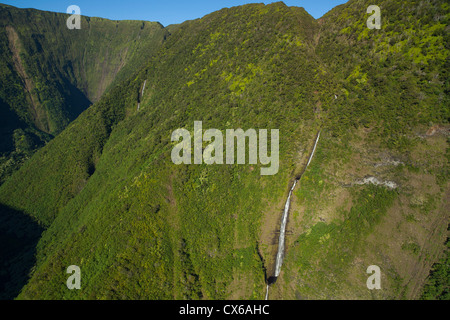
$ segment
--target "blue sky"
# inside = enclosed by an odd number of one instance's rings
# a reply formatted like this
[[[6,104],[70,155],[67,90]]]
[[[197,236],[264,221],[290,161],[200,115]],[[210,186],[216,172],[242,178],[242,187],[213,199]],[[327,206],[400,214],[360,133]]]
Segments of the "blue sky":
[[[165,26],[176,23],[180,23],[184,21],[199,18],[214,11],[219,10],[225,7],[230,7],[250,3],[263,3],[268,4],[276,1],[215,0],[106,0],[14,0],[6,1],[0,0],[1,3],[12,5],[21,8],[34,8],[42,10],[60,12],[66,12],[68,6],[73,5],[79,5],[82,15],[107,18],[113,20],[122,20],[126,19],[133,20],[159,21]],[[347,2],[347,0],[285,0],[284,3],[289,6],[295,6],[304,7],[313,17],[318,18],[336,6],[343,3]]]

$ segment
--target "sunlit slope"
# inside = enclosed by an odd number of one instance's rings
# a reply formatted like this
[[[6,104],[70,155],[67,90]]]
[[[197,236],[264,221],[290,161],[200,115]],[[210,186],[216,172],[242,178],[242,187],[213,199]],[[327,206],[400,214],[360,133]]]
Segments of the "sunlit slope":
[[[29,215],[48,227],[37,246],[37,264],[19,299],[58,298],[170,299],[175,298],[265,298],[265,273],[271,277],[281,214],[292,180],[302,171],[318,130],[322,132],[315,156],[294,193],[287,233],[286,257],[279,280],[270,290],[270,298],[418,298],[431,265],[442,255],[448,221],[448,172],[445,65],[442,54],[432,54],[425,65],[412,61],[408,68],[399,66],[407,58],[393,54],[389,57],[392,68],[372,63],[373,48],[385,30],[370,30],[360,48],[357,33],[342,35],[340,31],[351,26],[365,33],[368,1],[350,1],[347,5],[338,7],[318,22],[300,8],[290,8],[281,3],[266,6],[258,4],[220,10],[198,20],[186,22],[171,30],[171,35],[153,58],[147,59],[144,67],[105,95],[29,161],[0,188],[0,202]],[[203,129],[280,129],[280,171],[274,176],[261,176],[261,165],[173,165],[171,133],[178,128],[186,128],[193,135],[194,121],[202,121]],[[374,263],[383,271],[381,291],[368,291],[366,268]],[[82,273],[82,290],[69,291],[66,286],[66,267],[79,265]],[[442,1],[428,2],[424,15],[435,7],[444,17],[448,11]],[[447,52],[444,36],[437,35],[431,43]],[[420,45],[414,34],[407,45],[415,52]],[[390,10],[391,20],[408,22],[395,10]],[[385,185],[362,184],[377,180]],[[430,27],[442,20],[430,19]],[[415,106],[415,94],[423,97]],[[423,70],[413,77],[410,70]],[[400,2],[386,1],[384,6]],[[140,96],[145,81],[145,93]]]
[[[319,26],[305,11],[278,4],[270,6],[252,5],[219,11],[199,20],[184,23],[169,37],[161,51],[140,73],[124,83],[84,113],[60,135],[34,157],[1,188],[2,201],[35,217],[49,226],[38,247],[36,272],[22,294],[23,298],[99,297],[120,298],[193,298],[261,297],[264,285],[264,271],[258,248],[261,219],[269,204],[283,197],[288,180],[295,171],[299,149],[314,135],[315,126],[314,99],[314,64],[312,31]],[[203,121],[203,128],[232,129],[280,129],[280,171],[276,176],[260,176],[260,165],[208,165],[175,166],[170,159],[172,131],[184,127],[192,131],[194,120]],[[83,271],[84,291],[70,292],[65,286],[65,264],[79,264]],[[103,122],[113,123],[111,134],[102,148],[97,148],[108,132],[107,128],[99,130]],[[146,89],[138,111],[138,93],[146,79]]]
[[[328,122],[324,127],[333,135],[344,134],[342,138],[331,138],[325,135],[318,147],[316,158],[305,175],[295,194],[290,227],[293,233],[289,238],[284,278],[273,292],[273,298],[366,299],[416,299],[422,296],[424,283],[430,283],[424,297],[444,298],[449,282],[441,268],[427,279],[433,264],[443,256],[445,264],[444,244],[448,236],[449,210],[448,124],[449,108],[449,39],[448,35],[449,7],[447,1],[380,1],[376,3],[381,9],[381,30],[368,30],[366,22],[370,15],[365,13],[372,1],[350,1],[331,11],[320,20],[321,28],[316,52],[323,63],[323,76],[333,74],[338,81],[332,95],[336,107],[322,106]],[[370,275],[365,272],[372,264],[381,268],[381,290],[368,290],[366,282]],[[382,183],[376,187],[369,181]],[[389,189],[393,182],[397,188]]]

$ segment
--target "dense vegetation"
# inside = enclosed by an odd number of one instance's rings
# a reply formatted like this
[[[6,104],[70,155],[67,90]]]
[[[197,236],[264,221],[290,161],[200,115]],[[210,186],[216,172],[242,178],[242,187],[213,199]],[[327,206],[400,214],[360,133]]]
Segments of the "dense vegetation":
[[[140,21],[112,21],[103,19],[82,17],[81,30],[69,30],[66,26],[66,20],[69,15],[15,8],[10,6],[0,5],[0,71],[2,82],[0,89],[0,103],[2,119],[7,124],[2,129],[0,144],[0,184],[5,179],[39,148],[60,132],[83,111],[99,99],[105,91],[129,76],[137,69],[157,50],[167,33],[160,24]]]
[[[419,297],[421,282],[427,273],[417,271],[417,266],[424,264],[424,268],[429,268],[436,256],[440,256],[447,232],[448,214],[445,208],[448,202],[448,140],[444,135],[441,145],[433,145],[419,134],[419,129],[449,123],[449,38],[448,27],[450,6],[442,1],[379,1],[375,3],[381,8],[382,26],[381,30],[371,30],[366,27],[368,1],[349,1],[326,14],[321,20],[316,49],[322,63],[320,84],[333,89],[328,95],[328,103],[322,103],[321,112],[327,115],[323,125],[334,139],[324,139],[319,147],[316,159],[299,186],[294,210],[300,230],[291,243],[293,247],[289,252],[289,272],[285,273],[285,286],[294,281],[298,283],[295,293],[290,293],[291,298],[370,298],[393,299]],[[367,186],[355,186],[346,191],[350,176],[369,174],[384,176],[403,183],[401,188],[389,192],[379,187]],[[386,275],[383,285],[387,290],[371,293],[365,287],[365,268],[377,260]],[[441,264],[428,286],[427,291],[441,291],[449,265]],[[431,238],[421,241],[421,228],[434,228],[439,240],[434,247],[428,244]],[[397,167],[387,165],[384,171],[373,167],[388,156],[395,159],[401,159],[404,164]],[[437,180],[426,189],[425,175],[431,172]],[[416,209],[417,199],[425,196],[429,202],[421,206],[420,213]],[[412,172],[421,174],[419,187],[414,186]],[[413,270],[404,271],[406,261]],[[398,210],[402,211],[401,218],[395,217]]]
[[[385,28],[368,33],[365,27],[367,1],[351,1],[334,9],[318,22],[304,10],[279,3],[269,5],[255,4],[220,10],[203,18],[170,27],[170,34],[154,54],[143,58],[144,65],[119,78],[119,85],[114,85],[55,138],[36,153],[0,187],[0,198],[6,222],[12,214],[28,216],[33,230],[21,259],[35,253],[35,264],[29,280],[18,295],[19,299],[173,299],[263,298],[265,270],[272,271],[274,236],[290,182],[302,170],[317,130],[322,129],[322,137],[315,158],[295,192],[290,227],[295,235],[289,240],[283,275],[273,291],[274,297],[321,298],[365,297],[382,298],[419,297],[416,292],[411,293],[402,278],[415,272],[396,266],[396,251],[388,246],[398,246],[413,264],[424,263],[427,272],[443,247],[444,231],[436,227],[430,236],[437,243],[420,242],[412,236],[426,231],[428,220],[449,220],[445,209],[445,194],[448,189],[448,141],[441,136],[420,140],[415,133],[432,124],[448,126],[448,36],[440,25],[448,25],[449,9],[445,1],[398,1],[385,0],[380,7],[386,8]],[[203,129],[280,129],[280,172],[273,176],[260,176],[260,165],[174,165],[171,160],[171,133],[182,127],[192,132],[194,121],[203,121]],[[401,190],[389,190],[382,186],[363,186],[350,183],[366,172],[366,164],[386,154],[401,158],[403,165],[382,172],[388,178],[403,182]],[[387,270],[385,292],[372,295],[359,286],[360,275],[354,276],[355,259],[373,261],[367,252],[378,252],[377,263]],[[67,290],[65,269],[74,263],[82,269],[82,290]],[[82,92],[91,99],[98,91],[98,79],[83,80]],[[405,243],[381,235],[387,230],[394,233],[409,222]],[[394,207],[402,210],[401,222],[389,223]],[[404,26],[414,30],[404,40],[399,30]],[[429,188],[409,182],[429,178]],[[331,201],[334,194],[344,194],[338,207]],[[24,281],[23,276],[10,279],[18,288]],[[427,275],[419,274],[417,282],[422,285]],[[91,30],[104,34],[100,23]],[[37,244],[35,238],[45,228]],[[146,81],[144,96],[139,95]],[[331,218],[321,219],[326,211]]]
[[[446,251],[444,257],[442,257],[440,261],[434,265],[430,273],[430,275],[424,288],[421,298],[425,300],[450,300],[450,259],[449,250],[450,243],[447,238],[446,247]]]
[[[403,149],[408,142],[405,136],[411,129],[419,124],[439,123],[450,116],[448,94],[450,89],[449,82],[449,61],[448,57],[450,38],[447,28],[449,20],[449,5],[441,1],[392,1],[387,0],[376,2],[382,12],[382,30],[367,29],[366,21],[369,16],[363,9],[369,7],[362,1],[351,1],[324,16],[318,47],[318,51],[328,68],[339,80],[337,94],[340,98],[341,104],[347,106],[347,112],[339,114],[339,122],[354,126],[375,127],[372,135],[386,137],[388,146],[392,148]],[[329,59],[329,51],[339,53]]]

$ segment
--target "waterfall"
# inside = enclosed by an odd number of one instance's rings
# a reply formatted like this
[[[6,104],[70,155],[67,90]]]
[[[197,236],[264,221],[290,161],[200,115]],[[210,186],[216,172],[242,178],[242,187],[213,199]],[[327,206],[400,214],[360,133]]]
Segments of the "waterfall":
[[[141,98],[143,98],[145,88],[147,80],[145,80],[143,86],[140,96],[138,98],[138,104],[137,111],[141,110],[140,109],[140,104]]]
[[[308,162],[305,169],[306,171],[306,169],[309,165],[312,159],[316,149],[320,136],[320,130],[317,136],[313,150],[311,154]]]
[[[287,221],[290,205],[290,201],[292,194],[293,191],[296,185],[298,180],[295,180],[295,181],[292,187],[289,192],[289,193],[284,209],[281,222],[279,239],[277,255],[276,259],[275,272],[275,277],[276,279],[279,275],[281,270],[281,266],[283,261],[285,245],[285,232]]]
[[[141,96],[145,95],[144,94],[144,92],[147,80],[145,80],[142,91]]]
[[[279,237],[278,247],[275,265],[275,272],[273,278],[274,283],[280,274],[284,256],[285,246],[285,232],[288,218],[291,199],[292,193],[296,186],[298,181],[303,177],[301,176],[295,180],[293,185],[290,190],[285,205],[281,220],[280,232]],[[305,172],[311,161],[314,155],[320,136],[320,131],[319,131],[312,151],[308,161],[303,172]],[[265,300],[268,300],[269,284],[267,284]]]

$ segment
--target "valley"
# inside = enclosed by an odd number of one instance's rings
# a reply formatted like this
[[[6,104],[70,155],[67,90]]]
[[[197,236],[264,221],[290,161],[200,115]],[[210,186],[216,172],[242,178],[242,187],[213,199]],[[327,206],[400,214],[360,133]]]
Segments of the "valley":
[[[264,300],[268,281],[274,274],[277,279],[270,287],[268,299],[381,300],[448,299],[449,166],[449,29],[450,7],[445,0],[378,0],[382,15],[382,29],[367,29],[369,0],[350,0],[316,20],[301,7],[290,7],[281,2],[269,4],[249,4],[215,11],[199,19],[165,27],[156,22],[120,21],[82,17],[82,30],[68,30],[65,26],[66,15],[0,5],[1,86],[0,91],[2,162],[0,193],[0,222],[4,244],[0,285],[1,299],[136,300]],[[80,266],[81,290],[70,290],[65,286],[70,265]],[[374,265],[381,269],[381,289],[369,290],[367,268]],[[251,145],[260,157],[261,145],[266,146],[266,160],[272,160],[273,174],[260,174],[271,165],[251,152]],[[241,140],[226,148],[226,131],[239,132]],[[256,146],[262,129],[267,132],[267,143]],[[228,151],[242,161],[227,162]],[[173,132],[182,133],[183,141],[174,139]],[[277,129],[278,137],[268,133]],[[281,222],[286,207],[286,222]],[[173,161],[174,149],[179,161]]]

